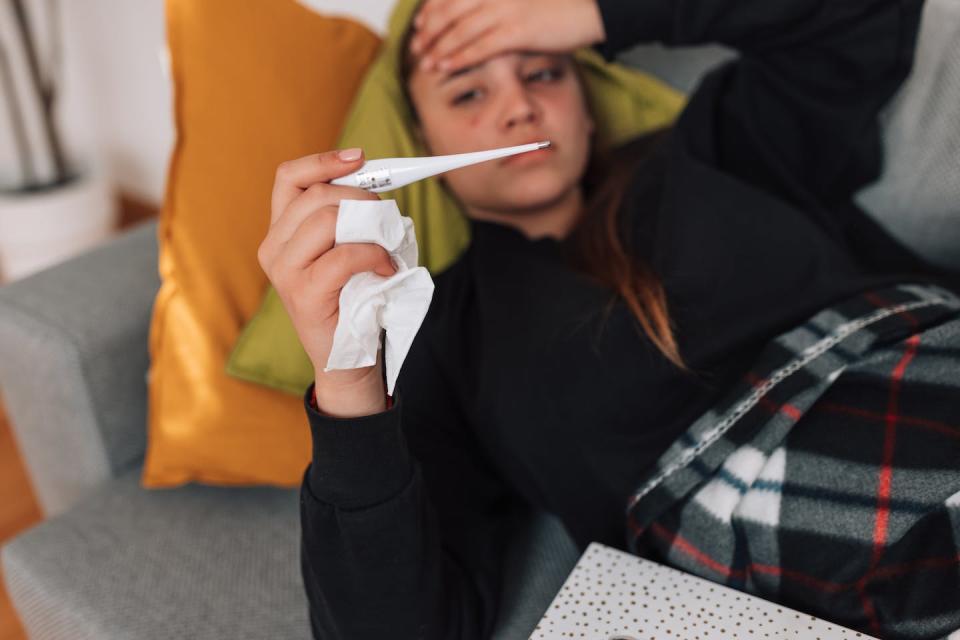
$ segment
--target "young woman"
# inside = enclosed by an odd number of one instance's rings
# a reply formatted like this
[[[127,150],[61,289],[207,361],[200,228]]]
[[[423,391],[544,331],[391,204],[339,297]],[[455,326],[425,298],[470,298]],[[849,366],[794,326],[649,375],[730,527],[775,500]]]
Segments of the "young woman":
[[[395,272],[384,249],[368,244],[332,246],[340,199],[377,199],[376,195],[327,183],[362,164],[360,150],[312,155],[281,164],[274,187],[270,229],[258,253],[261,264],[283,300],[317,374],[304,396],[315,448],[301,488],[303,574],[316,638],[488,638],[497,613],[505,541],[516,516],[533,506],[557,514],[581,549],[592,540],[624,548],[624,502],[662,452],[745,372],[768,341],[836,301],[883,284],[914,280],[922,264],[880,230],[852,203],[851,193],[877,176],[881,159],[876,116],[911,68],[921,0],[782,0],[770,3],[727,0],[428,0],[418,12],[401,69],[422,138],[433,155],[551,140],[551,149],[451,172],[443,178],[470,218],[472,244],[456,263],[437,277],[432,305],[404,364],[392,403],[385,397],[382,368],[323,372],[337,320],[339,288],[357,271]],[[739,57],[706,76],[674,126],[604,154],[593,145],[594,126],[570,52],[593,45],[608,60],[630,46],[647,40],[679,45],[720,42],[739,50]]]

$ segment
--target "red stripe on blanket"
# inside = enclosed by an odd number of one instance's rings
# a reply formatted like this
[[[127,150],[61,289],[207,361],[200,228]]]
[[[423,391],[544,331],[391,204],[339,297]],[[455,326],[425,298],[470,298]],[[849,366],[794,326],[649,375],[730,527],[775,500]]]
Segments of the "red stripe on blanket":
[[[653,523],[651,526],[652,531],[657,535],[670,541],[672,547],[676,548],[690,556],[698,562],[706,566],[725,577],[731,577],[744,578],[745,572],[741,570],[733,570],[728,566],[715,560],[699,550],[682,536],[676,533],[673,533],[658,523]]]
[[[803,415],[802,411],[790,403],[779,404],[765,395],[759,399],[758,403],[773,414],[781,412],[794,421],[798,421]],[[765,381],[765,380],[752,372],[748,372],[746,378],[755,388],[759,388]]]
[[[952,425],[939,421],[910,416],[900,415],[898,419],[898,425],[915,427],[927,429],[952,438],[960,439],[960,425]],[[871,411],[857,407],[831,403],[819,403],[812,406],[811,411],[819,411],[833,413],[839,413],[885,423],[887,415],[883,413]]]
[[[870,579],[877,578],[895,578],[915,571],[926,569],[943,569],[952,568],[960,564],[960,553],[955,556],[951,557],[945,557],[927,558],[876,569],[876,570],[866,577]]]
[[[743,579],[749,573],[777,575],[825,592],[834,593],[851,589],[864,589],[868,581],[874,579],[889,579],[924,570],[950,569],[960,564],[960,554],[950,557],[934,557],[878,568],[854,582],[844,583],[821,580],[805,573],[776,566],[757,563],[750,563],[745,570],[733,570],[727,565],[714,559],[679,534],[673,532],[661,524],[655,522],[650,525],[650,531],[693,559],[723,576]],[[631,529],[636,533],[640,532],[636,525],[631,521]]]
[[[891,374],[890,391],[886,420],[883,457],[878,484],[878,496],[877,513],[873,536],[874,546],[871,564],[871,571],[879,561],[886,542],[894,456],[898,418],[899,395],[903,376],[907,367],[915,356],[920,340],[919,334],[914,334],[907,339],[905,352]]]
[[[698,563],[726,578],[734,578],[741,580],[752,574],[762,574],[778,576],[785,580],[794,582],[823,593],[835,593],[854,589],[859,597],[867,622],[873,633],[879,636],[882,631],[875,607],[868,594],[867,588],[873,579],[888,579],[923,570],[954,569],[960,562],[960,553],[953,557],[929,558],[882,568],[870,570],[854,583],[842,583],[826,581],[801,572],[787,569],[773,565],[750,563],[742,570],[735,570],[711,557],[678,533],[671,531],[655,521],[649,528],[652,533],[666,542],[668,546],[668,552],[676,550],[692,558]],[[630,520],[629,524],[633,533],[639,538],[644,530]],[[903,361],[903,370],[910,360],[905,357]]]
[[[873,634],[878,635],[882,630],[879,625],[879,621],[872,603],[864,590],[860,588],[859,593],[862,607],[867,618]]]
[[[873,292],[867,292],[863,294],[864,298],[879,308],[890,307],[895,305],[877,294]],[[902,316],[910,323],[912,327],[918,327],[918,322],[915,316],[910,311],[902,311],[898,314]]]
[[[915,356],[920,340],[920,334],[913,334],[906,341],[906,347],[903,355],[891,374],[889,398],[885,424],[883,460],[878,481],[878,495],[873,540],[873,551],[868,575],[874,571],[881,558],[886,544],[888,529],[893,466],[896,438],[896,430],[898,419],[899,396],[902,379],[908,366]],[[877,634],[882,630],[871,602],[864,589],[860,588],[860,594],[864,612],[868,619],[872,630]]]
[[[653,523],[650,527],[651,531],[660,538],[667,540],[670,545],[722,576],[743,579],[751,573],[779,576],[805,585],[814,589],[829,593],[833,593],[854,588],[856,583],[845,584],[821,580],[810,575],[776,566],[757,563],[751,563],[743,570],[735,570],[709,556],[679,534],[671,531],[658,523]]]

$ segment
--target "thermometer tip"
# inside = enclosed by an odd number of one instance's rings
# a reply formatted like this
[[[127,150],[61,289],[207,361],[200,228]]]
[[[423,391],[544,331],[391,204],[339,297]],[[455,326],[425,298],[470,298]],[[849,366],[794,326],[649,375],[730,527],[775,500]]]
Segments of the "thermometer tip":
[[[536,143],[538,149],[544,148],[550,146],[550,141],[544,141]]]

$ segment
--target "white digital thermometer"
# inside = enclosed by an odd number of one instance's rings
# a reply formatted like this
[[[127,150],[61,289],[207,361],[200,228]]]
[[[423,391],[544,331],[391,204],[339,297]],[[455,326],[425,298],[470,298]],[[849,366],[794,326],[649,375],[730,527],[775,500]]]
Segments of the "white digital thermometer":
[[[357,171],[332,180],[331,184],[356,187],[375,193],[386,192],[444,172],[487,161],[545,148],[551,145],[549,141],[542,141],[533,143],[484,151],[429,157],[397,158],[385,158],[366,161]]]

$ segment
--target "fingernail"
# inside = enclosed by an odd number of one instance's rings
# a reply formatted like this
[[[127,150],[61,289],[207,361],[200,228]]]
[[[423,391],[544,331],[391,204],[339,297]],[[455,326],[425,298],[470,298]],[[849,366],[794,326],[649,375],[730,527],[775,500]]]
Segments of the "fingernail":
[[[418,38],[414,38],[411,42],[411,51],[416,54],[419,50],[420,46],[420,41]]]
[[[424,21],[424,16],[422,12],[417,14],[414,20],[414,24],[417,29],[422,28]]]
[[[437,65],[438,69],[444,71],[448,70],[450,66],[450,61],[447,59],[442,59]]]
[[[362,154],[361,148],[349,148],[351,149],[342,150],[338,152],[338,156],[341,161],[348,162],[354,161],[360,158]]]
[[[432,58],[428,56],[424,56],[421,60],[420,64],[420,68],[425,71],[429,71],[433,63]]]

